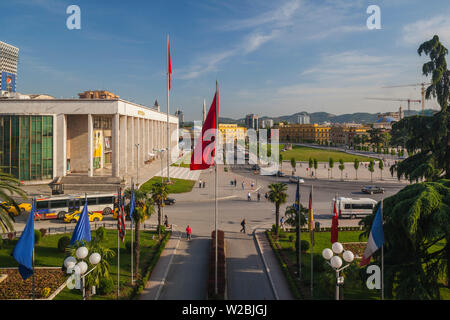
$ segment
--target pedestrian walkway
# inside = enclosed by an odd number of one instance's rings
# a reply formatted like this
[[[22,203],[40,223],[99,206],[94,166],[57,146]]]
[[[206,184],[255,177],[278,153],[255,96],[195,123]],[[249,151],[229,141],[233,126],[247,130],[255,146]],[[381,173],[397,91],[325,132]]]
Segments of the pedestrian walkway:
[[[170,178],[183,179],[188,180],[192,180],[196,181],[199,179],[201,172],[200,170],[191,171],[189,168],[172,166],[169,168]],[[161,170],[155,175],[158,176],[162,176],[167,177],[167,167],[162,170],[161,172]]]

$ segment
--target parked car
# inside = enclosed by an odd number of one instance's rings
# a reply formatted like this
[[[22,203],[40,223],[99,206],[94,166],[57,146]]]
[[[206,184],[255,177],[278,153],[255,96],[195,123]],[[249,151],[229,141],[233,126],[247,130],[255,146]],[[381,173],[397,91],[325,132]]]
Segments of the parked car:
[[[170,205],[175,204],[176,200],[173,198],[166,198],[164,201],[165,205]]]
[[[289,182],[292,183],[297,183],[298,180],[300,184],[303,184],[304,182],[304,180],[298,176],[290,176],[289,178]]]
[[[360,190],[364,193],[370,194],[379,193],[384,193],[384,188],[377,186],[365,186]]]
[[[26,212],[31,211],[31,207],[32,207],[31,203],[24,203],[18,204],[18,206],[20,210],[20,212],[17,212],[16,208],[12,205],[4,201],[4,202],[1,203],[6,206],[8,209],[7,208],[8,213],[13,215],[16,216],[17,216],[22,213]]]
[[[257,171],[261,170],[260,169],[259,165],[256,164],[252,166],[252,170],[255,171],[256,170]]]
[[[285,176],[283,172],[279,171],[277,171],[276,176],[280,177],[284,177]]]
[[[76,210],[78,211],[76,211],[72,213],[66,214],[64,221],[68,223],[74,223],[78,222],[80,214],[80,211]],[[89,222],[96,221],[101,221],[103,220],[103,216],[101,213],[97,212],[89,212]]]

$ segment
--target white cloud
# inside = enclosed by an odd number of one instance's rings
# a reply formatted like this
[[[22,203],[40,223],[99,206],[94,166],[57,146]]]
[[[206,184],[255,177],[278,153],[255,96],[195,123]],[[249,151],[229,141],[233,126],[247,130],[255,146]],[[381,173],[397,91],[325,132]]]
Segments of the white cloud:
[[[435,35],[439,36],[441,41],[448,47],[450,46],[450,15],[441,15],[428,19],[424,19],[404,26],[402,32],[402,39],[406,44],[410,44],[418,46],[425,41],[429,40]]]

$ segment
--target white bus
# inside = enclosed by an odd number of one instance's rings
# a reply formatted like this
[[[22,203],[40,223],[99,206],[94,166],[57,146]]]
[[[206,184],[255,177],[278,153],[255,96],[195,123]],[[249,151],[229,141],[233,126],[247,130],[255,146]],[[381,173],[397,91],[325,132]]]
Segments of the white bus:
[[[57,219],[63,220],[66,214],[83,208],[85,196],[83,195],[68,195],[64,196],[60,196],[45,198],[40,198],[36,199],[37,212],[36,213],[36,220]],[[106,194],[97,194],[87,195],[88,209],[91,212],[98,212],[104,215],[112,214],[114,207],[114,202],[117,196],[115,193],[110,193]]]
[[[378,202],[374,200],[369,198],[353,198],[337,197],[337,204],[336,208],[340,218],[343,217],[349,217],[353,219],[359,216],[365,216],[371,214],[373,210],[377,203]],[[334,214],[334,203],[335,199],[333,198],[331,205],[332,214]]]

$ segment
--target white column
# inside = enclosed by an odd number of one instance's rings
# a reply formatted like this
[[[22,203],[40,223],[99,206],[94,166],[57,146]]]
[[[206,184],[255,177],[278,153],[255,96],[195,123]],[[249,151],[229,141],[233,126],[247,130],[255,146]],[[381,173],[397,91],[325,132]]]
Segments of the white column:
[[[128,138],[128,117],[125,115],[120,117],[120,127],[119,131],[120,137],[120,143],[119,147],[120,157],[119,162],[120,160],[120,170],[119,175],[126,175],[127,173],[128,161],[128,156],[127,158],[128,152],[127,148]]]
[[[135,118],[135,139],[134,143],[136,144],[140,144],[140,120],[139,118]],[[133,152],[136,156],[134,164],[134,168],[137,169],[137,166],[140,165],[136,162],[139,160],[140,162],[140,159],[138,159],[138,153],[137,148],[134,144],[133,146]]]
[[[88,164],[88,177],[92,177],[94,172],[93,167],[93,118],[92,114],[88,114]]]
[[[128,156],[127,155],[128,160],[127,167],[132,171],[134,167],[133,168],[134,162],[134,135],[135,137],[134,128],[134,117],[130,116],[131,117],[127,117],[127,147],[126,149]]]
[[[53,176],[61,176],[61,177],[66,175],[67,167],[67,131],[66,116],[63,114],[59,114],[54,117],[54,126],[53,139],[54,142],[53,147],[53,167],[54,171]],[[55,122],[56,118],[56,124]]]
[[[147,136],[147,142],[146,147],[147,145],[147,150],[146,155],[147,159],[149,158],[148,153],[152,153],[152,149],[151,145],[152,145],[150,129],[151,123],[151,121],[147,119],[146,121],[147,125],[146,138]]]
[[[120,163],[119,156],[119,131],[120,123],[119,119],[120,115],[118,113],[113,115],[112,128],[112,176],[115,177],[119,177],[119,167]]]
[[[145,159],[145,151],[144,153],[145,145],[145,119],[141,118],[140,121],[140,140],[139,145],[140,143],[139,150],[140,154],[139,156],[140,164],[138,165],[142,166],[144,165]]]

